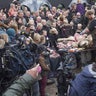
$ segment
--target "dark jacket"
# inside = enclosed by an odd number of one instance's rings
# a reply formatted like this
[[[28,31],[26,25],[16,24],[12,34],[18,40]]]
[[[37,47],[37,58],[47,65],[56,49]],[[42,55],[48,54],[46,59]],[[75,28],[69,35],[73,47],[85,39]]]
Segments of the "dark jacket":
[[[56,45],[58,37],[58,36],[59,35],[50,33],[49,36],[50,47],[54,46],[55,49],[57,49],[57,45]]]
[[[70,89],[70,90],[69,94],[70,92],[69,96],[96,96],[96,72],[92,71],[92,64],[87,66],[86,66],[82,72],[76,76],[75,80],[73,82],[72,80],[72,85]]]
[[[25,90],[29,89],[33,86],[31,85],[35,83],[35,79],[31,78],[33,77],[31,76],[27,73],[25,74],[18,79],[19,80],[14,81],[14,82],[6,91],[2,96],[22,96],[24,94]]]

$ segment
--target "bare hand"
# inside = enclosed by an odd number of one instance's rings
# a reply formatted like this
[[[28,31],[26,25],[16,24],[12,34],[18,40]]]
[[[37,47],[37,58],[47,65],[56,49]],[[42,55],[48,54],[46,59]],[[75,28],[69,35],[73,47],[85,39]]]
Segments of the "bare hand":
[[[39,64],[37,66],[33,68],[26,71],[26,73],[27,73],[33,77],[33,78],[37,78],[39,73],[41,72],[41,68]]]

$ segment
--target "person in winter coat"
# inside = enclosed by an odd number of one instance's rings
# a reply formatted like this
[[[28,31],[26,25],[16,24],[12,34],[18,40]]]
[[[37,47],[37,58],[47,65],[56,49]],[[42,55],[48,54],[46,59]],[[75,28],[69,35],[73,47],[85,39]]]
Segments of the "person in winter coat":
[[[22,96],[26,90],[30,89],[32,86],[37,80],[38,75],[41,70],[41,66],[40,68],[39,63],[37,66],[31,69],[27,70],[25,74],[15,81],[14,82],[5,92],[2,96]]]
[[[69,95],[67,96],[96,96],[96,63],[93,63],[89,65],[84,68],[82,72],[78,74],[74,80],[72,81],[71,86],[69,91]]]
[[[58,32],[56,28],[52,28],[51,30],[50,28],[49,39],[50,43],[50,47],[52,47],[56,49],[57,51],[57,44],[56,46],[58,37]]]

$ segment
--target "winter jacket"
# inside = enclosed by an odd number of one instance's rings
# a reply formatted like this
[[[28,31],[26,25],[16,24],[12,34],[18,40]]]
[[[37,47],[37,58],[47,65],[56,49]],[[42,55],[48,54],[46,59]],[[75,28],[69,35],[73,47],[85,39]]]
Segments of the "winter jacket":
[[[31,76],[27,73],[25,74],[18,79],[19,80],[14,81],[14,82],[6,91],[2,96],[22,96],[24,94],[25,90],[29,89],[33,86],[31,85],[35,83],[35,79],[33,78],[31,77],[33,76]]]
[[[69,96],[96,96],[96,72],[92,71],[92,64],[91,64],[87,66],[86,66],[81,73],[80,73],[76,76],[75,80],[72,81],[70,90],[69,91]]]
[[[50,70],[49,63],[47,59],[48,58],[46,58],[41,54],[39,57],[38,61],[42,69],[41,76],[44,77],[42,76],[47,76],[47,75]]]

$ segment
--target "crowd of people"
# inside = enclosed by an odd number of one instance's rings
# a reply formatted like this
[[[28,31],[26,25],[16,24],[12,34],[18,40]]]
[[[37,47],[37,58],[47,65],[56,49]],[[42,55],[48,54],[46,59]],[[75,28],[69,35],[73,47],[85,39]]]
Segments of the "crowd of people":
[[[35,62],[35,64],[31,63],[27,65],[26,70],[25,69],[23,73],[22,71],[23,69],[19,71],[22,72],[18,75],[20,76],[21,74],[24,76],[22,76],[9,87],[5,92],[3,96],[20,96],[27,93],[25,92],[26,88],[27,90],[31,87],[31,94],[27,96],[46,96],[45,91],[48,75],[49,72],[54,70],[55,72],[57,68],[58,68],[61,61],[61,54],[59,54],[58,50],[60,49],[64,49],[63,52],[65,52],[64,50],[71,54],[79,50],[79,48],[95,48],[96,46],[96,7],[95,3],[92,5],[82,4],[80,0],[77,0],[77,5],[76,3],[72,3],[70,7],[71,8],[65,8],[62,6],[57,6],[59,7],[52,6],[52,8],[49,8],[49,7],[45,5],[40,7],[39,11],[31,12],[30,9],[25,6],[22,7],[19,2],[15,1],[10,4],[10,8],[8,10],[4,9],[0,9],[0,50],[3,50],[3,52],[8,48],[15,51],[15,52],[19,54],[16,58],[16,61],[18,56],[18,61],[23,61],[22,56],[26,55],[27,59],[28,58],[34,54],[35,60],[31,59]],[[73,80],[70,87],[69,94],[68,96],[95,96],[96,94],[96,82],[96,65],[95,63],[85,67],[84,71],[77,75],[75,80]],[[68,69],[70,65],[73,68],[77,68],[78,66],[73,67],[76,62],[76,60],[70,60],[72,61],[67,67]],[[19,52],[22,52],[21,49],[25,52],[25,50],[28,50],[26,54],[20,55]],[[1,63],[0,68],[4,68],[4,66],[2,58],[0,60]],[[92,54],[94,58],[94,62],[95,62],[96,52],[93,52]],[[35,78],[38,76],[37,80],[34,82],[33,78],[37,79]],[[57,95],[60,96],[64,96],[67,94],[63,95]],[[19,51],[16,49],[20,48],[20,50]],[[14,45],[15,49],[12,49]],[[2,55],[0,52],[0,56],[2,57]],[[26,65],[26,59],[23,63],[25,62]],[[16,71],[13,72],[16,72],[15,76],[17,75]],[[33,67],[35,68],[31,69],[29,69]],[[39,73],[40,69],[42,71]],[[12,68],[15,70],[13,67],[9,67]],[[28,62],[30,62],[31,58]],[[39,63],[39,65],[35,65]],[[0,74],[2,74],[1,70]]]

